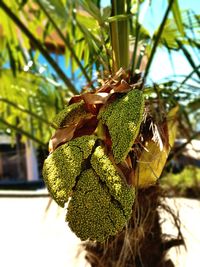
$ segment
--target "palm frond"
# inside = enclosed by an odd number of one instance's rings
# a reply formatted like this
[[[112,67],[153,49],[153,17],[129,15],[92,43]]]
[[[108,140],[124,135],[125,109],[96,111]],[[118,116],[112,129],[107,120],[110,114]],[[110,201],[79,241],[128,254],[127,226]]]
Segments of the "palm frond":
[[[1,112],[2,122],[6,123],[8,127],[15,130],[20,129],[26,136],[30,135],[35,136],[35,141],[40,140],[44,143],[47,143],[52,133],[54,127],[51,123],[55,115],[59,110],[63,108],[62,100],[61,99],[63,96],[59,93],[59,89],[42,77],[30,73],[22,72],[18,73],[17,77],[13,76],[12,71],[10,70],[1,70],[0,73],[1,81],[0,90],[1,94],[0,101],[0,108]],[[31,121],[32,125],[29,125]]]

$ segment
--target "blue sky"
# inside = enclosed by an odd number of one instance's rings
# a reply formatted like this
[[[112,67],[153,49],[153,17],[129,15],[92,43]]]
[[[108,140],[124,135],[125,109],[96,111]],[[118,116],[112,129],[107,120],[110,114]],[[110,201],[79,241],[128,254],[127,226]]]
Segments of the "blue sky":
[[[180,8],[186,9],[190,8],[196,11],[197,12],[198,12],[197,9],[200,10],[200,1],[198,0],[180,0],[178,1],[180,6],[182,7]],[[154,1],[154,3],[157,7],[159,6],[161,6],[166,5],[164,4],[168,2],[165,0],[152,0],[152,4]],[[104,6],[110,5],[110,0],[101,0],[101,5]]]
[[[181,52],[173,52],[172,54],[173,64],[173,68],[168,55],[165,49],[158,49],[153,61],[151,68],[150,74],[149,75],[152,80],[157,81],[161,80],[168,77],[172,75],[186,75],[192,71],[192,69],[185,58]],[[167,0],[152,0],[151,6],[147,11],[142,22],[143,26],[148,29],[152,34],[155,29],[157,29],[162,19],[166,9],[168,2]],[[195,13],[200,13],[200,0],[179,0],[179,5],[182,10],[187,9],[191,9],[195,11]],[[110,4],[110,0],[102,0],[101,3],[103,7]]]
[[[192,70],[191,66],[190,66],[185,58],[181,52],[172,52],[173,66],[166,50],[167,49],[162,49],[158,48],[151,66],[149,76],[150,79],[155,82],[159,82],[165,78],[169,78],[174,75],[180,76],[189,74]],[[148,29],[150,33],[153,33],[159,26],[165,12],[167,6],[168,0],[152,0],[152,4],[145,14],[144,19],[142,22],[143,26]],[[196,11],[194,13],[200,13],[200,0],[179,0],[179,3],[182,9],[186,9],[190,8]],[[71,75],[70,66],[67,70],[65,64],[65,60],[63,56],[57,56],[56,59],[61,66],[70,77]],[[75,74],[76,85],[79,91],[84,83],[84,79],[80,80],[77,76],[78,73]],[[103,7],[110,4],[110,0],[102,0],[101,3]],[[45,60],[41,54],[39,60],[43,64]],[[196,58],[194,57],[197,65],[200,65]],[[51,72],[53,71],[51,67],[47,67]],[[56,55],[52,55],[53,57]]]
[[[154,81],[158,81],[164,78],[174,75],[186,75],[190,73],[192,69],[188,62],[181,52],[172,52],[173,67],[169,57],[165,49],[157,49],[157,52],[153,61],[151,68],[150,76]],[[168,2],[167,0],[153,0],[152,3],[151,8],[149,8],[147,14],[146,12],[145,18],[143,22],[144,27],[145,27],[151,31],[157,29],[162,19],[166,9]],[[191,9],[195,11],[195,13],[200,13],[200,0],[179,0],[179,5],[182,10],[187,9]],[[197,60],[194,56],[195,62]]]

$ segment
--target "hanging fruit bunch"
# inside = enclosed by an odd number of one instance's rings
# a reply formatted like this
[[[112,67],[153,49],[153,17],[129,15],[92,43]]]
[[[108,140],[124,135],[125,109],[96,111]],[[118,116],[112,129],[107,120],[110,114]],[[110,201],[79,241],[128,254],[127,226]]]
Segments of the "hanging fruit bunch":
[[[115,76],[110,78],[97,90],[88,92],[72,97],[67,107],[58,114],[53,122],[57,129],[50,141],[49,146],[50,154],[44,163],[43,176],[48,189],[53,199],[62,207],[68,202],[66,220],[71,230],[82,240],[87,240],[103,242],[123,229],[132,214],[132,208],[135,198],[135,188],[148,186],[154,183],[160,175],[166,161],[174,137],[169,135],[169,124],[175,121],[164,114],[159,121],[159,128],[154,120],[154,116],[150,109],[150,105],[145,103],[140,76],[134,82],[130,82],[130,75],[120,68]],[[174,124],[170,126],[175,135]],[[172,111],[172,116],[177,111]]]

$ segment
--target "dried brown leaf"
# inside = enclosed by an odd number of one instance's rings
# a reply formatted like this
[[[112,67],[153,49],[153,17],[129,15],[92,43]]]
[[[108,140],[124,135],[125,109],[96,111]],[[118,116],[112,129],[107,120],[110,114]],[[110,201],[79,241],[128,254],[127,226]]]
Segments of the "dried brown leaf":
[[[49,145],[49,152],[51,153],[59,146],[71,140],[74,136],[74,135],[78,128],[79,129],[94,117],[95,116],[89,113],[84,117],[77,117],[74,121],[62,128],[58,128],[50,140]]]
[[[57,129],[53,136],[51,138],[49,142],[49,152],[51,153],[60,145],[72,139],[77,125],[73,124],[73,125],[66,127]]]

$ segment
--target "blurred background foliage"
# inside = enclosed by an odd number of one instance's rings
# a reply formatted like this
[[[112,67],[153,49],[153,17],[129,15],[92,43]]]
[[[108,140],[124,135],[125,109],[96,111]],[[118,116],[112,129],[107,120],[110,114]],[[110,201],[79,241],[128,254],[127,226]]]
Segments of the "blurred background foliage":
[[[170,196],[181,196],[195,198],[199,198],[200,188],[200,169],[196,167],[189,165],[184,168],[180,173],[173,174],[169,173],[164,176],[161,180],[161,184],[164,189],[168,192]]]
[[[140,15],[145,8],[151,6],[151,1],[145,1],[127,0],[127,14],[123,15],[111,16],[111,6],[102,7],[101,1],[69,0],[12,0],[0,2],[0,110],[1,114],[0,121],[0,131],[15,136],[16,132],[21,134],[23,142],[27,138],[32,139],[35,144],[46,147],[53,130],[51,122],[56,113],[64,107],[71,96],[80,92],[85,89],[92,89],[101,84],[103,80],[113,73],[112,48],[111,44],[110,27],[114,22],[128,19],[130,28],[130,68],[133,72],[142,71],[145,78],[145,93],[149,99],[159,99],[169,108],[178,104],[180,108],[179,119],[179,137],[188,139],[199,138],[200,99],[199,80],[200,76],[199,53],[199,45],[200,15],[193,10],[182,10],[177,0],[166,1],[168,10],[155,30],[151,32],[144,26]],[[192,68],[191,72],[183,76],[171,76],[157,84],[149,75],[154,57],[159,47],[163,47],[168,53],[173,66],[173,51],[181,52]],[[165,67],[165,62],[162,66],[158,66],[158,73]]]
[[[162,182],[163,187],[171,193],[174,189],[175,194],[188,195],[188,187],[193,190],[192,196],[199,195],[199,186],[200,182],[199,171],[194,167],[177,166],[176,160],[188,144],[194,139],[199,139],[200,133],[200,67],[199,63],[200,55],[200,15],[197,10],[182,10],[181,0],[113,0],[106,6],[104,0],[0,0],[0,136],[4,134],[11,136],[13,142],[24,144],[27,151],[27,143],[33,144],[42,155],[39,159],[39,168],[41,172],[44,159],[47,155],[48,143],[55,129],[52,123],[54,116],[66,105],[72,96],[101,86],[106,79],[112,75],[122,66],[131,72],[131,77],[143,76],[146,107],[150,109],[153,119],[160,129],[167,129],[162,125],[163,117],[179,107],[177,140],[181,141],[174,148],[168,158]],[[134,242],[133,249],[137,243],[139,248],[143,242],[149,241],[151,249],[148,254],[145,247],[145,254],[148,264],[154,250],[160,254],[159,239],[155,241],[156,246],[152,247],[152,232],[156,236],[155,231],[159,231],[158,217],[155,212],[159,191],[153,194],[147,189],[136,204],[141,209],[136,209],[138,214],[133,214],[133,226],[137,221],[139,230],[135,231],[136,239],[131,231],[131,238]],[[165,56],[166,52],[171,63],[172,74],[179,58],[173,55],[179,54],[190,68],[188,73],[169,75],[164,79],[159,80],[159,74],[163,72],[167,65]],[[145,22],[147,12],[154,6],[154,14],[151,18],[156,21],[156,28]],[[149,163],[162,163],[165,150],[157,149],[154,154],[158,157]],[[129,41],[125,39],[127,33],[120,29],[119,24],[127,21],[130,29]],[[126,3],[126,12],[117,13],[115,9]],[[155,4],[162,3],[164,8],[157,10]],[[130,257],[128,249],[133,248],[127,243],[126,257]],[[154,65],[155,57],[159,57],[158,65]],[[111,255],[122,255],[115,250]],[[105,246],[102,254],[107,258],[105,251]],[[22,156],[19,170],[24,160]],[[16,168],[14,168],[14,177],[16,177]],[[155,76],[151,75],[153,67]],[[175,132],[172,126],[169,131]],[[178,173],[171,176],[171,172]],[[111,249],[116,246],[112,244]],[[140,259],[142,254],[138,253]]]

